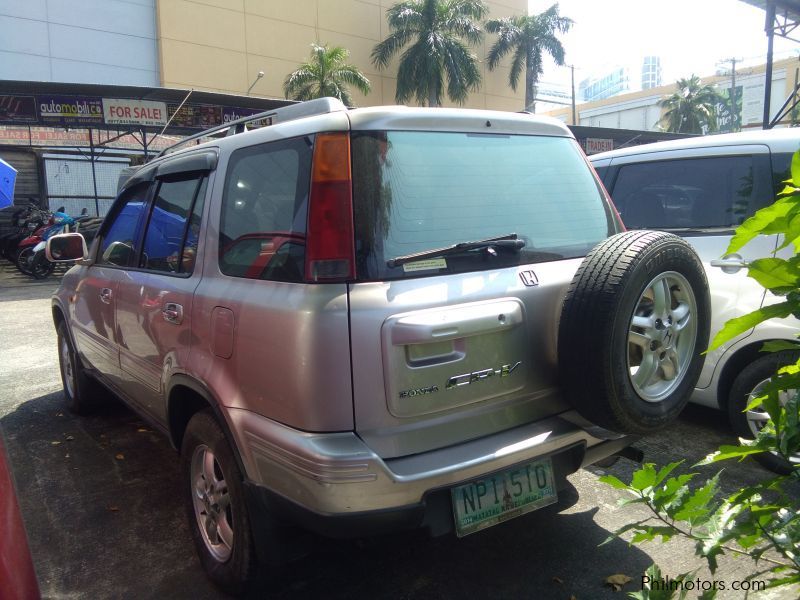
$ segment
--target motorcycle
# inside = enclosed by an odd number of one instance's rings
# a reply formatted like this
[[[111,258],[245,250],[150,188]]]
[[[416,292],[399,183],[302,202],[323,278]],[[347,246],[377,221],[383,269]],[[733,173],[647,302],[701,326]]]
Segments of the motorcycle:
[[[102,217],[92,217],[86,214],[85,208],[81,216],[76,219],[59,210],[53,214],[48,227],[44,228],[20,243],[22,247],[18,254],[17,265],[22,272],[32,276],[37,279],[42,279],[48,276],[54,271],[56,264],[48,260],[45,252],[47,240],[54,235],[72,231],[80,231],[87,241],[91,241],[96,233],[103,219]]]

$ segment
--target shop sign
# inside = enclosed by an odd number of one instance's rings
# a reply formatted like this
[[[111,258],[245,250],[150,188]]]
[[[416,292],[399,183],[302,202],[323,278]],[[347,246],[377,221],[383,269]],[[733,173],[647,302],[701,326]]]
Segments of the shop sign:
[[[141,100],[115,99],[104,99],[102,101],[105,124],[114,125],[163,126],[167,125],[167,103]]]
[[[261,109],[257,109],[234,107],[222,107],[222,125],[236,120],[254,115],[265,111]],[[273,120],[269,117],[248,123],[248,126],[253,127],[259,127],[271,125]]]
[[[37,118],[36,109],[36,99],[32,96],[0,96],[0,121],[5,122],[36,122]]]
[[[39,115],[43,123],[63,125],[97,125],[103,123],[103,114],[102,99],[98,97],[72,96],[37,96]]]
[[[54,146],[89,146],[89,135],[88,130],[82,129],[66,131],[59,129],[53,129],[45,127],[0,127],[0,144]]]
[[[589,155],[612,150],[614,149],[613,139],[593,138],[586,138],[585,145],[586,154]]]
[[[221,124],[221,110],[219,106],[203,105],[192,105],[186,104],[178,110],[178,104],[170,104],[168,107],[169,116],[171,120],[170,127],[181,128],[207,129]]]

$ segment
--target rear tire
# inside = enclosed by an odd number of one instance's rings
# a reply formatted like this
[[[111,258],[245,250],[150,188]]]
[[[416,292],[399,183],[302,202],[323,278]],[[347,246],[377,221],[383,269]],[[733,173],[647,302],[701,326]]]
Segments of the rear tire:
[[[687,402],[700,374],[709,337],[710,309],[709,291],[702,264],[689,244],[677,236],[663,232],[631,231],[610,237],[592,250],[578,269],[565,298],[559,327],[558,356],[561,385],[567,399],[582,416],[608,430],[626,434],[643,434],[662,428],[675,420]]]
[[[31,262],[33,258],[33,246],[29,246],[17,251],[14,261],[19,271],[26,275],[31,275]]]
[[[65,323],[61,322],[57,327],[57,335],[60,371],[67,408],[74,413],[82,415],[90,413],[96,405],[99,397],[103,390],[99,383],[85,373],[68,332]]]
[[[42,279],[46,278],[52,274],[55,268],[56,264],[47,259],[44,251],[38,251],[33,257],[30,262],[30,274],[36,279]]]
[[[188,423],[181,447],[181,466],[187,514],[194,543],[202,566],[213,583],[228,593],[240,594],[247,590],[254,578],[257,561],[254,541],[244,495],[243,478],[228,441],[209,408],[195,414]]]
[[[754,439],[758,431],[764,424],[769,417],[761,408],[745,413],[745,409],[752,399],[758,396],[758,391],[777,371],[781,367],[795,363],[798,357],[794,352],[776,352],[759,357],[740,372],[733,382],[728,400],[728,413],[731,425],[735,433],[740,437],[747,439]],[[782,457],[773,453],[761,453],[752,456],[764,467],[776,473],[787,475],[793,470],[793,465]],[[800,464],[800,456],[798,456],[796,462]]]

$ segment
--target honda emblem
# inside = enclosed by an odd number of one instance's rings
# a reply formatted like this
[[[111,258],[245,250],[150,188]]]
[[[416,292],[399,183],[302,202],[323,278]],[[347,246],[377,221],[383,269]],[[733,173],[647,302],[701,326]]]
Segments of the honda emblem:
[[[537,286],[539,282],[537,277],[534,271],[530,270],[526,270],[519,273],[520,278],[525,286],[530,287]]]

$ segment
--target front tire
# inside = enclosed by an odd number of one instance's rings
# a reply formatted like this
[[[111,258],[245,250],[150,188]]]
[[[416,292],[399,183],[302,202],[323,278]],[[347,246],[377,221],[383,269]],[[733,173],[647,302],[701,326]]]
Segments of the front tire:
[[[644,434],[662,428],[675,420],[687,402],[700,374],[703,363],[702,353],[708,345],[710,322],[710,303],[708,287],[702,264],[689,244],[677,236],[663,232],[633,231],[611,236],[592,250],[578,269],[565,298],[559,327],[558,354],[561,385],[566,397],[581,415],[603,428],[625,434]]]
[[[763,409],[759,408],[745,412],[746,408],[751,401],[760,395],[762,389],[776,373],[779,368],[797,362],[797,354],[790,352],[777,352],[762,356],[751,363],[741,371],[734,381],[728,399],[728,413],[731,425],[735,433],[740,437],[747,439],[754,439],[761,428],[766,424],[769,416]],[[761,453],[752,456],[762,465],[773,472],[785,475],[789,474],[800,461],[800,456],[795,456],[791,462],[774,453]]]
[[[212,582],[224,591],[234,594],[243,593],[252,582],[255,573],[256,555],[244,493],[242,475],[224,433],[208,408],[194,415],[188,424],[181,447],[181,463],[187,512],[192,535],[201,564]]]

